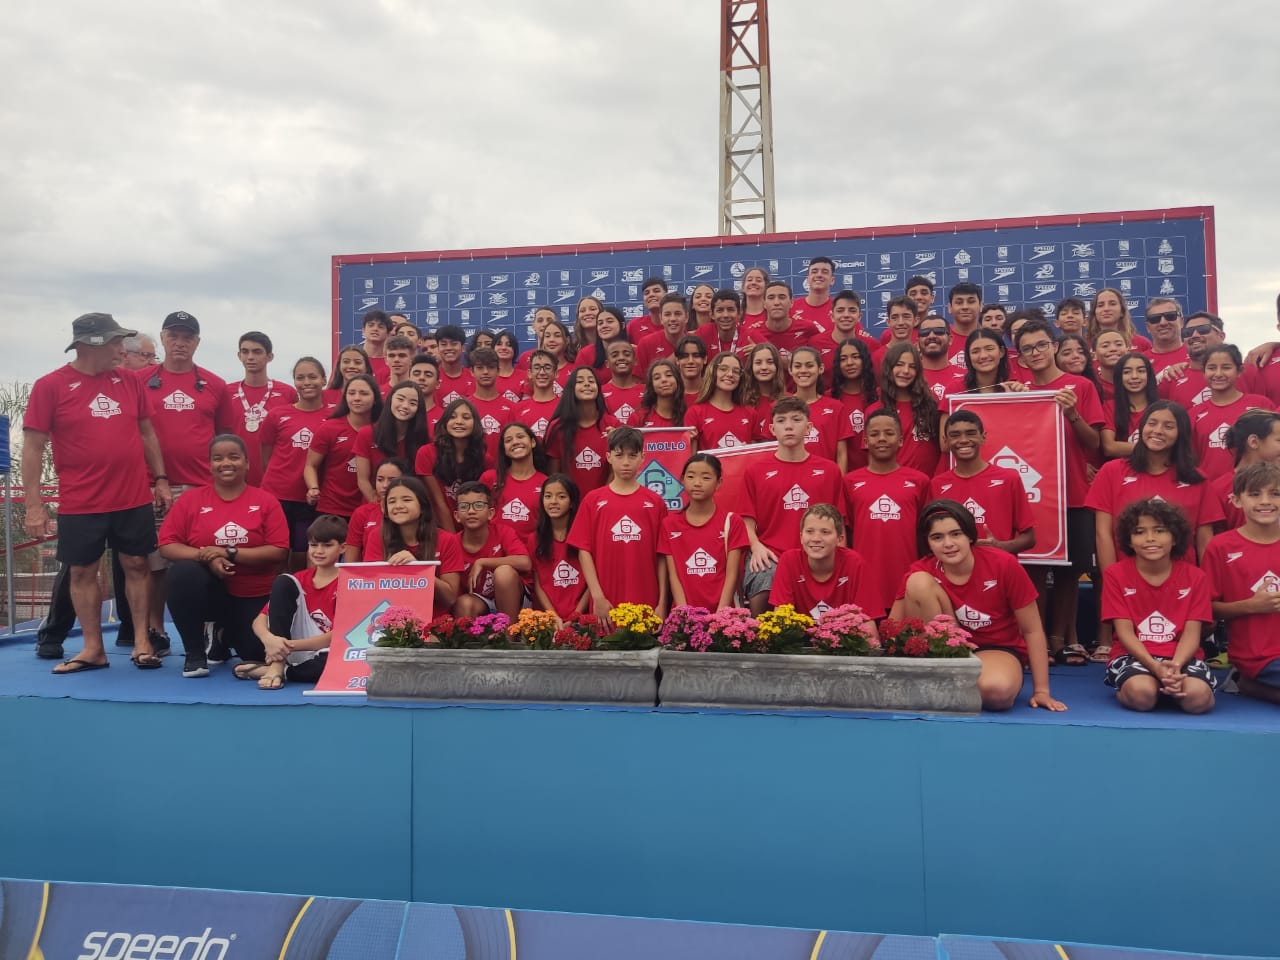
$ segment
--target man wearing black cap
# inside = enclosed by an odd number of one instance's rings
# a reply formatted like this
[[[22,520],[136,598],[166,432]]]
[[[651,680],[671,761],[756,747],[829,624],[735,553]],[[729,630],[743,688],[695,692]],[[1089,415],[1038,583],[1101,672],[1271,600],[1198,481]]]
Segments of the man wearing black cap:
[[[53,668],[58,675],[97,670],[108,666],[101,630],[101,598],[97,580],[98,562],[109,544],[124,570],[128,606],[136,612],[133,662],[142,670],[161,666],[149,639],[145,623],[149,587],[146,556],[156,548],[154,510],[165,510],[173,503],[159,442],[151,423],[149,405],[140,380],[117,368],[123,359],[123,339],[137,333],[120,327],[108,313],[88,313],[74,320],[70,351],[75,349],[76,359],[34,383],[24,418],[23,475],[27,534],[39,538],[50,535],[51,524],[39,492],[44,448],[52,440],[54,464],[59,476],[58,559],[70,568],[71,596],[84,636],[83,651]],[[156,479],[154,493],[149,489],[144,464]]]

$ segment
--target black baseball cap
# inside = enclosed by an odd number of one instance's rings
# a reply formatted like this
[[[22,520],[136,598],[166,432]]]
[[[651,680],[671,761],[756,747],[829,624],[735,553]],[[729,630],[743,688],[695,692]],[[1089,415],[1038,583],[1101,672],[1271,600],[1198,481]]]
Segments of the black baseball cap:
[[[69,352],[79,343],[94,346],[101,346],[116,338],[136,336],[138,331],[121,327],[110,314],[97,312],[83,314],[73,321],[73,341],[63,352]]]
[[[175,311],[166,316],[162,324],[161,330],[177,329],[181,328],[188,329],[197,336],[200,334],[199,322],[194,316],[185,311]]]

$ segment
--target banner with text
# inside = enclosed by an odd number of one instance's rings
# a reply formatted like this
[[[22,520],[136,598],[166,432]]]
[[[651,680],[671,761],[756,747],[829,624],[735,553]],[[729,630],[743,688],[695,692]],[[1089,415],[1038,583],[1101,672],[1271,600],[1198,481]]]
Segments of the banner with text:
[[[1012,470],[1021,476],[1033,517],[1037,543],[1033,548],[1018,555],[1022,563],[1064,565],[1068,563],[1067,547],[1065,446],[1064,421],[1060,408],[1049,391],[1031,391],[1018,393],[984,394],[960,394],[948,396],[949,413],[968,408],[981,418],[988,441],[982,451],[983,460]],[[966,503],[971,511],[974,504]]]
[[[434,590],[437,560],[396,565],[381,562],[344,564],[340,566],[333,633],[325,669],[314,690],[306,691],[307,695],[364,695],[368,679],[367,652],[379,636],[374,622],[384,612],[394,606],[408,607],[427,622],[433,618]]]
[[[690,430],[686,427],[658,427],[641,429],[644,436],[643,464],[638,479],[641,485],[652,490],[662,497],[670,510],[682,510],[685,504],[682,479],[682,472],[685,463],[694,451]]]

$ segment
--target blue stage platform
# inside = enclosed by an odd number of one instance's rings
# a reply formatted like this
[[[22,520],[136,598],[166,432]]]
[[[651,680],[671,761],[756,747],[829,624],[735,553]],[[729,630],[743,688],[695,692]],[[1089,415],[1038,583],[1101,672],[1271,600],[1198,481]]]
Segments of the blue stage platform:
[[[0,876],[217,888],[695,920],[926,936],[948,933],[1063,940],[1222,954],[1272,956],[1280,943],[1273,870],[1279,861],[1280,711],[1224,694],[1211,716],[1135,715],[1116,706],[1098,667],[1053,669],[1054,693],[1072,708],[1059,716],[1027,709],[976,718],[863,717],[634,709],[399,705],[305,699],[297,686],[269,694],[231,678],[228,666],[206,680],[181,680],[179,658],[143,673],[115,654],[110,671],[55,678],[22,636],[0,647]]]

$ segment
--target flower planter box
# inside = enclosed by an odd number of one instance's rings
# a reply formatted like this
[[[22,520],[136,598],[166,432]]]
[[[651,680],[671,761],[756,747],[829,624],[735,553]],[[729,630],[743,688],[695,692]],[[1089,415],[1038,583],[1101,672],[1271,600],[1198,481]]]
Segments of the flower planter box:
[[[982,664],[976,657],[948,658],[852,657],[801,655],[699,653],[662,650],[659,661],[662,671],[660,699],[663,706],[736,708],[740,709],[882,711],[977,714],[982,708],[977,683]]]
[[[367,661],[370,671],[366,694],[372,699],[441,701],[615,704],[650,706],[656,705],[658,651],[610,651],[374,648],[368,650]]]

